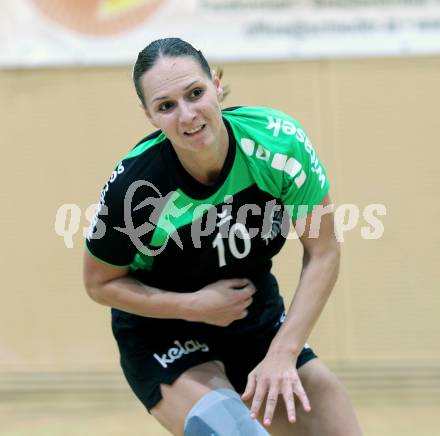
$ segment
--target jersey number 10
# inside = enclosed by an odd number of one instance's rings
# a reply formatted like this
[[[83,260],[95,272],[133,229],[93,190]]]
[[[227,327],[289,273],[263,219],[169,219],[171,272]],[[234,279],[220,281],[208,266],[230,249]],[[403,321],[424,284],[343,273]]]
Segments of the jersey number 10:
[[[241,259],[246,257],[249,253],[251,249],[251,239],[249,233],[244,224],[240,223],[235,223],[230,228],[227,240],[228,242],[229,250],[233,256],[237,259]],[[224,240],[222,236],[219,232],[213,241],[213,247],[217,249],[219,264],[220,268],[226,265],[225,252],[225,247]],[[238,235],[243,242],[243,247],[241,252],[239,250],[236,243],[236,238]]]

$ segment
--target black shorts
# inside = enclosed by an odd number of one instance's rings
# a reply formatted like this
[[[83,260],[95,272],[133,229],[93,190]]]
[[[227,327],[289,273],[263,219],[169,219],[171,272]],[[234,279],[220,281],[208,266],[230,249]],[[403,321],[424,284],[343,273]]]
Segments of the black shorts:
[[[171,384],[184,372],[190,368],[202,363],[215,360],[221,361],[224,365],[227,377],[237,392],[242,393],[245,388],[248,375],[265,356],[271,342],[281,325],[284,315],[284,308],[281,299],[264,308],[264,318],[262,315],[258,322],[244,324],[247,320],[237,321],[226,327],[217,327],[202,323],[187,322],[182,320],[172,320],[145,318],[112,309],[112,328],[119,347],[121,365],[127,381],[136,395],[149,411],[162,399],[160,384]],[[316,356],[311,348],[306,347],[302,350],[297,361],[297,369]]]

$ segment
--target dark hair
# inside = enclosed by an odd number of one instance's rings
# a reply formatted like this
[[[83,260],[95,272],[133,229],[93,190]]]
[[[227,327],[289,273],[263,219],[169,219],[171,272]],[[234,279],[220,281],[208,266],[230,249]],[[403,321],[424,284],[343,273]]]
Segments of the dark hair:
[[[210,66],[200,50],[196,50],[192,45],[179,38],[166,38],[153,41],[139,53],[133,71],[133,79],[136,92],[143,106],[145,107],[145,99],[140,79],[144,73],[153,67],[157,60],[159,58],[163,56],[174,57],[190,57],[195,60],[210,79],[212,78]]]

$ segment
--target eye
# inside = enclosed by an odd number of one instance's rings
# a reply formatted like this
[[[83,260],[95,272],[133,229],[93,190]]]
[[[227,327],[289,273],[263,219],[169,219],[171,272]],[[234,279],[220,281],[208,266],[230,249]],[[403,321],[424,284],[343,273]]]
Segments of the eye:
[[[158,110],[161,112],[165,112],[170,110],[174,105],[172,102],[163,102],[165,103],[161,103],[158,107]]]
[[[190,93],[190,98],[192,99],[196,99],[200,97],[203,93],[205,91],[201,88],[194,88]]]

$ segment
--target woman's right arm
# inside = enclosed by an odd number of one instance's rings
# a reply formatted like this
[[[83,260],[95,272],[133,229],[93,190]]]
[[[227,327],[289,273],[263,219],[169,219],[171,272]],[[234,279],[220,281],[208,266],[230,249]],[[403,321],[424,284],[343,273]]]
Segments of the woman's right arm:
[[[85,251],[83,265],[83,281],[88,294],[95,302],[122,310],[126,312],[142,316],[156,318],[181,319],[189,321],[202,322],[222,326],[228,325],[235,320],[243,318],[248,314],[246,308],[252,303],[252,296],[255,291],[253,284],[248,279],[238,279],[222,280],[207,286],[196,292],[188,293],[170,292],[145,285],[129,275],[129,268],[112,266],[98,260]]]
[[[188,310],[191,304],[191,294],[169,292],[161,290],[145,285],[129,275],[129,269],[126,267],[121,267],[111,266],[98,260],[85,251],[83,263],[83,281],[88,295],[96,302],[103,305],[113,307],[124,311],[142,316],[158,318],[164,318],[187,319],[190,314]]]

